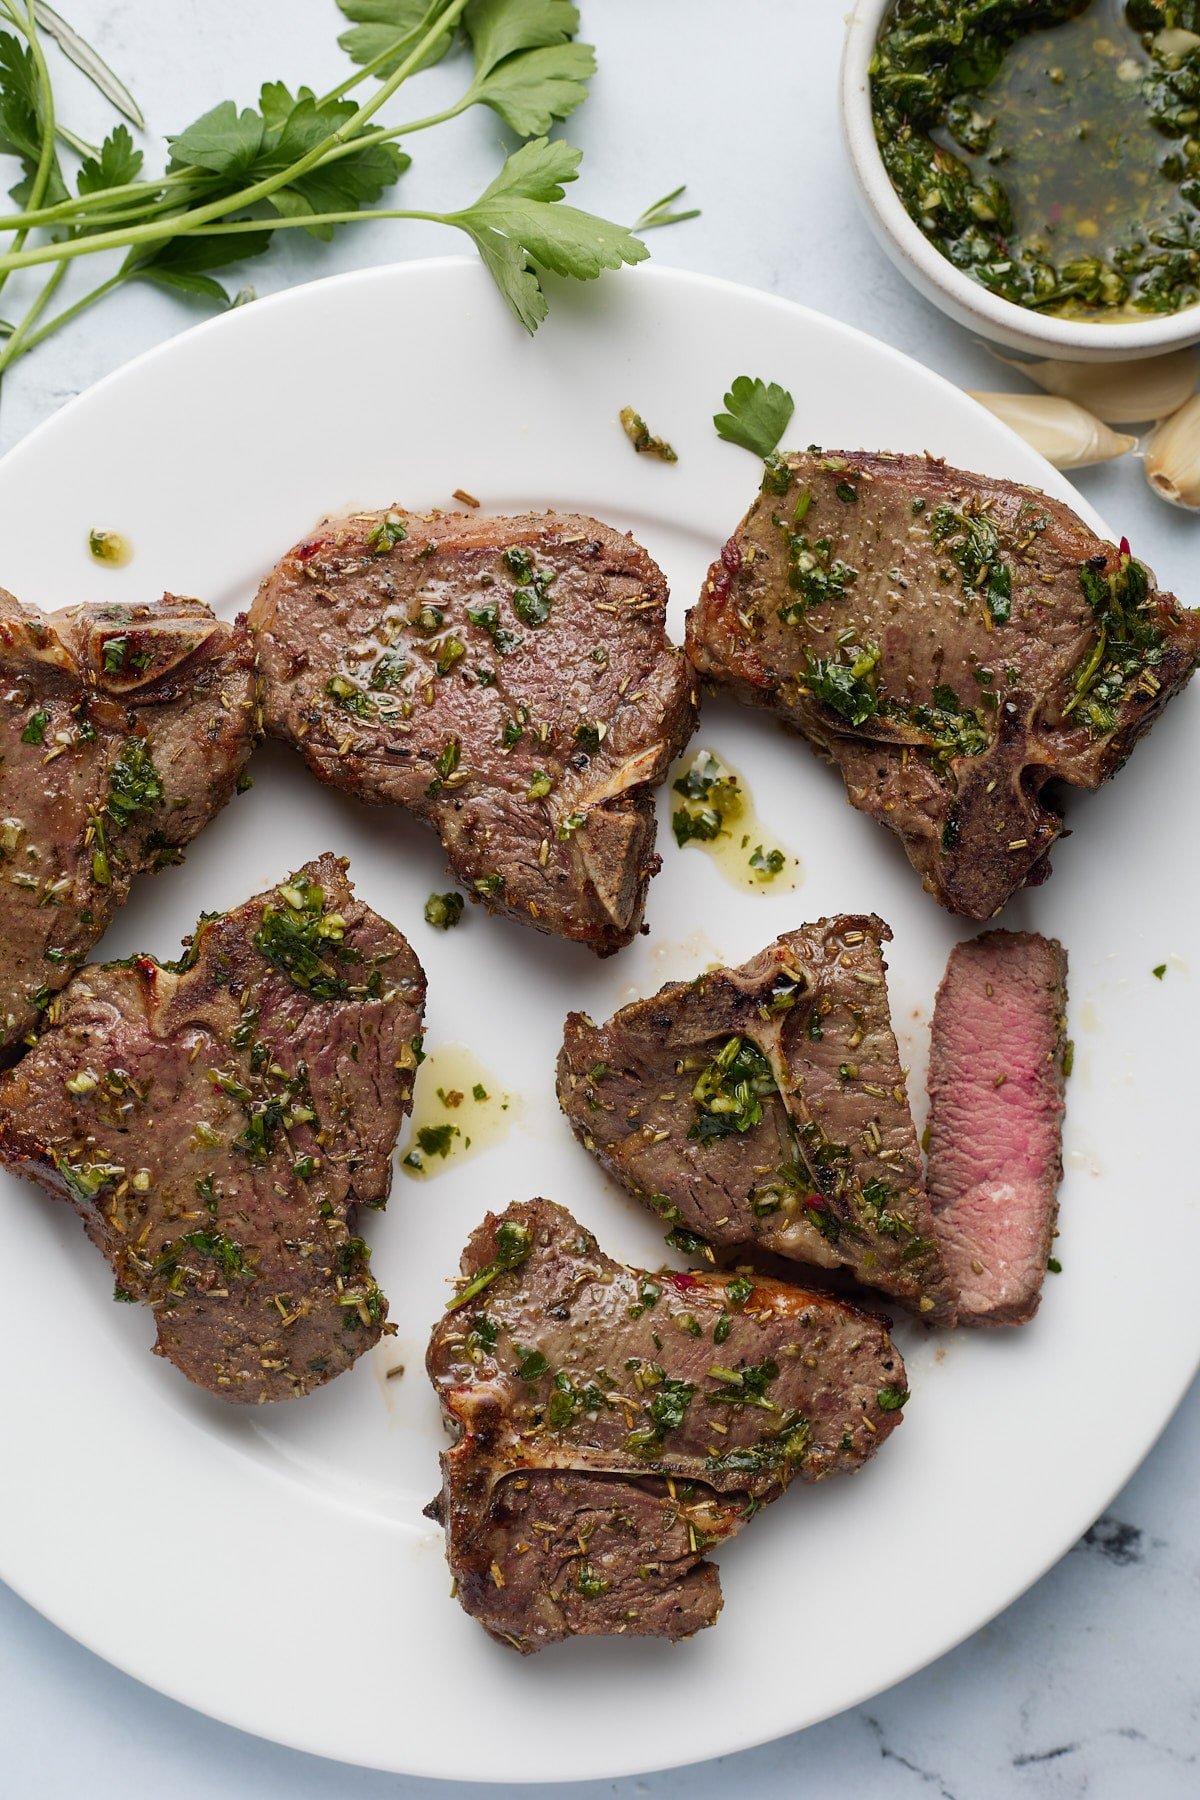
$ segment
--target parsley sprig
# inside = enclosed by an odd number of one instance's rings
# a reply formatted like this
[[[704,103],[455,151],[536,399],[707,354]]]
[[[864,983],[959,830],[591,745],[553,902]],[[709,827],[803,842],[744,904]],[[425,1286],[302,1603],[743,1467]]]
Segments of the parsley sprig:
[[[760,379],[743,375],[735,378],[724,398],[725,411],[714,416],[713,422],[719,436],[726,441],[742,446],[765,459],[772,455],[786,430],[794,411],[793,395],[777,383],[765,383]]]
[[[357,69],[325,95],[269,81],[252,108],[225,100],[168,140],[169,156],[162,174],[146,176],[143,154],[125,123],[117,123],[97,149],[62,125],[44,48],[48,33],[126,118],[140,126],[138,107],[116,76],[43,0],[0,0],[0,156],[17,159],[22,177],[10,191],[19,210],[0,218],[0,232],[12,234],[0,260],[0,290],[14,270],[46,267],[49,275],[19,320],[0,324],[0,372],[117,288],[141,279],[223,305],[233,302],[215,275],[269,250],[277,231],[295,228],[326,242],[338,228],[370,219],[423,219],[442,223],[469,235],[515,316],[531,333],[546,315],[543,272],[583,279],[645,259],[647,248],[630,230],[563,203],[565,186],[577,178],[581,152],[546,135],[584,100],[596,60],[591,46],[574,42],[580,15],[570,0],[337,0],[351,25],[339,41]],[[523,140],[479,198],[454,210],[437,212],[378,205],[412,162],[399,142],[482,104]],[[381,120],[382,110],[403,85],[465,41],[470,45],[473,73],[458,100],[440,111],[395,124]],[[121,257],[107,278],[56,314],[50,305],[68,267],[77,259],[117,252]],[[378,85],[364,98],[349,96],[372,79]]]

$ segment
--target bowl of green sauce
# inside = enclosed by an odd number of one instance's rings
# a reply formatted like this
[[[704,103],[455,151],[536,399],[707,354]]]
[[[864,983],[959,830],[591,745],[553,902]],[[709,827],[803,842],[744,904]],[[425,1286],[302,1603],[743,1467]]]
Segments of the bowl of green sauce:
[[[959,322],[1011,347],[1079,360],[1150,356],[1200,341],[1200,0],[860,0],[848,28],[842,75],[842,115],[848,148],[871,223],[887,252],[919,289]]]

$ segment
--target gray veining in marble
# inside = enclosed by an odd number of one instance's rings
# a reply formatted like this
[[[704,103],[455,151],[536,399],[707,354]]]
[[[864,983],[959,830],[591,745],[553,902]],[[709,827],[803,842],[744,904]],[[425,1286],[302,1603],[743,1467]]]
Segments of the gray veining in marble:
[[[1146,1464],[1078,1547],[999,1619],[938,1664],[864,1707],[791,1739],[698,1769],[571,1790],[581,1795],[716,1800],[734,1788],[756,1796],[808,1795],[814,1800],[1193,1800],[1200,1792],[1200,1573],[1195,1496],[1200,1490],[1200,1397],[1193,1391]],[[581,203],[624,219],[685,178],[704,218],[652,238],[657,258],[798,298],[882,336],[966,387],[1009,385],[986,351],[914,296],[871,241],[859,217],[838,139],[835,90],[844,0],[582,0],[586,34],[598,44],[602,73],[568,135],[586,151]],[[371,1800],[429,1792],[455,1799],[503,1790],[437,1787],[335,1766],[245,1737],[153,1694],[100,1662],[0,1588],[0,1791],[16,1800],[88,1796]],[[263,78],[327,87],[343,74],[333,0],[62,0],[71,17],[103,50],[142,100],[154,132],[173,130],[227,95],[250,101]],[[80,389],[196,318],[188,303],[144,287],[127,290],[19,366],[0,397],[0,448],[7,448]],[[1150,497],[1133,460],[1081,477],[1080,484],[1117,531],[1125,531],[1167,583],[1190,595],[1200,524]],[[460,247],[437,226],[381,225],[347,231],[332,249],[315,249],[298,235],[244,273],[261,294],[317,274]],[[444,207],[469,198],[497,166],[500,130],[489,113],[415,142],[406,203]],[[60,84],[70,124],[86,132],[103,128],[104,108],[70,71]],[[81,1529],[103,1516],[103,1494],[80,1495]],[[427,77],[434,94],[455,91],[449,69]],[[11,283],[3,311],[12,316],[21,288]],[[66,293],[83,292],[78,270]]]

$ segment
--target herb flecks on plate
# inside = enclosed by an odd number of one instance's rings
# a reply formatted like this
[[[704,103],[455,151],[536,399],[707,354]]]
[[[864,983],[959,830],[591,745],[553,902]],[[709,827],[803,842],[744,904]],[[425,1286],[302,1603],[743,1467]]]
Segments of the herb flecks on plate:
[[[669,442],[651,432],[644,419],[631,406],[622,407],[619,417],[621,426],[635,451],[652,456],[667,463],[678,462],[677,454]]]

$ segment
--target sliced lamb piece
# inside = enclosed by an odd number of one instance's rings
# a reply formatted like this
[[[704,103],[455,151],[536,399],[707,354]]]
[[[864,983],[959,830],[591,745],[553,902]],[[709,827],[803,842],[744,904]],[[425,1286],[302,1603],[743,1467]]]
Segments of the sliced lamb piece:
[[[786,934],[740,969],[715,969],[626,1007],[601,1027],[577,1012],[568,1016],[558,1068],[558,1098],[577,1136],[609,1172],[667,1219],[715,1247],[754,1245],[802,1263],[847,1271],[936,1324],[953,1324],[954,1300],[923,1189],[921,1161],[890,1016],[882,944],[893,935],[875,916],[838,916]]]
[[[1067,956],[1061,944],[1035,934],[994,931],[955,946],[936,999],[930,1046],[928,1190],[943,1255],[958,1292],[958,1323],[965,1325],[1015,1325],[1028,1321],[1038,1308],[1057,1218],[1065,1076]]]
[[[448,1553],[462,1607],[496,1638],[525,1654],[572,1636],[621,1634],[682,1639],[717,1621],[723,1602],[718,1570],[704,1554],[740,1527],[747,1509],[744,1497],[725,1501],[710,1490],[674,1487],[673,1495],[664,1480],[539,1470],[505,1473],[479,1461],[468,1472],[462,1463],[448,1469],[446,1495],[434,1504],[433,1517],[449,1513]]]
[[[0,1160],[73,1203],[116,1275],[115,1299],[144,1302],[154,1310],[158,1352],[220,1398],[250,1403],[299,1396],[343,1371],[385,1331],[386,1301],[368,1271],[369,1250],[354,1230],[355,1207],[386,1203],[394,1143],[411,1102],[425,991],[423,971],[403,936],[353,895],[343,860],[325,854],[280,886],[227,913],[203,919],[180,962],[162,965],[147,955],[85,968],[70,981],[34,1049],[0,1083]]]
[[[426,1365],[457,1443],[442,1456],[443,1491],[428,1511],[446,1526],[448,1558],[462,1603],[491,1633],[524,1653],[571,1635],[618,1633],[682,1637],[715,1619],[721,1600],[716,1571],[702,1556],[796,1479],[815,1480],[862,1465],[897,1425],[907,1394],[903,1364],[882,1319],[825,1296],[771,1280],[632,1270],[611,1260],[566,1209],[540,1198],[487,1217],[463,1252],[461,1289],[431,1337]]]
[[[640,928],[647,883],[657,868],[653,790],[695,727],[694,681],[684,655],[664,635],[667,583],[658,567],[635,541],[589,518],[548,513],[495,519],[463,514],[422,516],[397,510],[331,521],[286,556],[261,587],[251,613],[265,678],[267,727],[299,748],[317,776],[364,799],[406,807],[437,829],[455,875],[474,897],[538,929],[582,941],[604,955],[629,942]]]
[[[851,803],[896,831],[929,892],[951,910],[979,920],[994,916],[1018,887],[1043,880],[1063,816],[1042,790],[1051,779],[1092,790],[1120,766],[1169,699],[1188,682],[1200,654],[1200,615],[1183,609],[1128,552],[1097,538],[1069,508],[1031,488],[954,470],[931,458],[852,452],[812,453],[770,459],[761,493],[714,565],[688,621],[687,649],[701,675],[727,684],[741,700],[772,708],[842,770]]]
[[[180,851],[230,798],[256,737],[256,681],[252,646],[241,622],[223,624],[201,602],[167,597],[153,606],[81,606],[48,615],[26,608],[0,589],[0,964],[0,1064],[13,1058],[46,1007],[99,939],[139,872],[183,860]]]

